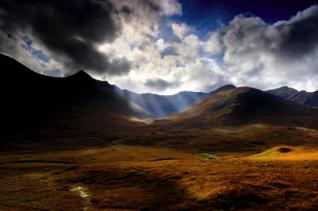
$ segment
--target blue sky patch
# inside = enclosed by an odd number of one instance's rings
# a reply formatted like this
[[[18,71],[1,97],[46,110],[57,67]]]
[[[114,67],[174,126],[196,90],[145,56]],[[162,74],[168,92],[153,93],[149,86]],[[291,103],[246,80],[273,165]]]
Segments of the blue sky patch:
[[[21,38],[23,42],[22,42],[21,46],[27,51],[31,53],[33,56],[39,60],[44,61],[42,62],[48,63],[49,61],[48,55],[47,57],[41,50],[38,50],[36,49],[32,46],[33,42],[28,36],[24,36]]]

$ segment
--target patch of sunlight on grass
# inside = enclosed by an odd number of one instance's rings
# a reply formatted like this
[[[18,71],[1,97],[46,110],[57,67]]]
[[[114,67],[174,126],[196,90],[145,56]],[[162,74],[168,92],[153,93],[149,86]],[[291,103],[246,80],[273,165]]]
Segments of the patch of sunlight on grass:
[[[218,156],[214,154],[210,153],[202,153],[201,156],[206,160],[214,160],[218,159]]]
[[[128,120],[132,122],[138,122],[148,124],[150,124],[154,121],[151,119],[141,119],[133,117],[130,117]]]
[[[314,148],[307,148],[300,146],[296,147],[288,146],[279,146],[272,148],[260,153],[253,155],[249,156],[248,159],[259,160],[265,160],[263,161],[270,160],[295,160],[293,161],[302,160],[318,160],[318,149]]]
[[[120,148],[120,146],[114,145],[112,147],[111,145],[111,150],[114,151],[118,151]]]
[[[71,191],[76,193],[77,194],[82,198],[86,198],[90,195],[87,193],[87,189],[86,188],[81,186],[79,186],[72,188]]]

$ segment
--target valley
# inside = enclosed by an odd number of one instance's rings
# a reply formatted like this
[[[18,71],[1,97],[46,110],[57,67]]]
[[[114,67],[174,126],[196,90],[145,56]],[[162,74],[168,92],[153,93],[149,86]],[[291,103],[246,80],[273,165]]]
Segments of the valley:
[[[119,0],[0,0],[0,207],[1,211],[318,211],[318,0]]]
[[[0,210],[262,210],[273,209],[302,210],[316,210],[318,202],[318,112],[317,108],[292,101],[254,88],[227,86],[211,92],[193,103],[188,109],[175,113],[166,108],[172,114],[162,119],[149,108],[147,111],[118,92],[118,88],[105,82],[95,80],[82,71],[65,78],[51,78],[36,73],[7,57],[1,55],[0,60],[12,71],[2,78],[0,86],[2,94],[0,144],[0,184],[2,191],[0,198]],[[151,99],[161,99],[161,97],[151,95]]]

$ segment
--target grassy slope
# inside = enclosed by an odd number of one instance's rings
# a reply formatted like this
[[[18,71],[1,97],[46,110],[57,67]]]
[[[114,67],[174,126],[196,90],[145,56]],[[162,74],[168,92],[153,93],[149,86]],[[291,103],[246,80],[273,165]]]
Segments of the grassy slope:
[[[250,156],[250,159],[261,160],[281,160],[300,161],[298,160],[307,161],[318,160],[318,151],[316,147],[300,146],[295,147],[287,146],[277,146],[273,148],[272,148],[260,153]]]

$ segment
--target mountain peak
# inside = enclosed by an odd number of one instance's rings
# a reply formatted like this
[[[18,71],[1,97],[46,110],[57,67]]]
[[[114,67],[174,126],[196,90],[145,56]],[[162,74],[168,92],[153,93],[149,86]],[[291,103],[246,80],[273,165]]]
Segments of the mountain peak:
[[[83,70],[80,70],[74,74],[68,77],[80,79],[83,80],[91,80],[92,78],[90,75]]]
[[[299,92],[296,89],[288,87],[289,86],[283,86],[281,87],[276,89],[272,89],[267,91],[269,93],[285,99],[288,99],[292,97]]]
[[[277,97],[257,89],[246,87],[240,87],[238,88],[224,91],[208,97],[188,110],[171,117],[171,120],[179,125],[189,126],[194,125],[205,127],[210,127],[224,125],[230,125],[228,126],[256,123],[264,123],[279,124],[283,123],[289,125],[300,125],[314,128],[317,122],[313,116],[317,114],[317,110],[312,109]],[[306,116],[307,120],[298,120],[300,116]]]
[[[286,90],[295,91],[299,91],[295,89],[287,86],[283,86],[277,89],[280,90]]]
[[[225,84],[227,85],[224,85],[210,92],[209,95],[212,95],[223,91],[235,89],[236,87],[234,85],[230,84]]]
[[[226,90],[230,89],[234,89],[237,87],[232,84],[227,84],[225,85],[224,85],[218,88],[220,90],[221,89]]]

